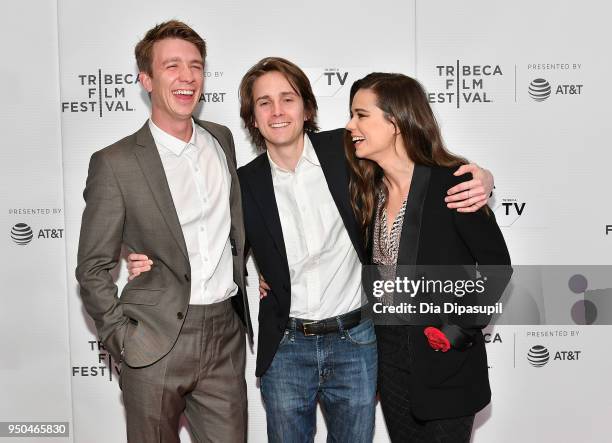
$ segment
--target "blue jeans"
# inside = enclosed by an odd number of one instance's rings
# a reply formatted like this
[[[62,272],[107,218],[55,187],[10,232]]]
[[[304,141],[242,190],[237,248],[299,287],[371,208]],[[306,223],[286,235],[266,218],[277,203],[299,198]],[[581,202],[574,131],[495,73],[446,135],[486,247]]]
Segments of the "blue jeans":
[[[261,392],[266,410],[268,439],[271,443],[308,443],[313,441],[316,427],[316,404],[320,401],[326,421],[328,433],[327,442],[369,443],[373,440],[377,370],[377,349],[374,328],[371,320],[364,320],[358,325],[345,331],[340,324],[340,332],[323,335],[307,336],[295,329],[294,324],[286,330],[271,365],[261,378]]]

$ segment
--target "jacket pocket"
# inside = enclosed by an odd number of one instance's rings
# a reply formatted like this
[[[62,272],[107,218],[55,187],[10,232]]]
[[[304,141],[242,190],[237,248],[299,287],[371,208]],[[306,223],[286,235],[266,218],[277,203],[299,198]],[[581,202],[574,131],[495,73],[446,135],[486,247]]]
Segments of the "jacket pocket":
[[[124,304],[128,304],[145,305],[153,306],[158,304],[160,300],[163,290],[161,289],[130,289],[123,292],[120,298],[120,302]]]

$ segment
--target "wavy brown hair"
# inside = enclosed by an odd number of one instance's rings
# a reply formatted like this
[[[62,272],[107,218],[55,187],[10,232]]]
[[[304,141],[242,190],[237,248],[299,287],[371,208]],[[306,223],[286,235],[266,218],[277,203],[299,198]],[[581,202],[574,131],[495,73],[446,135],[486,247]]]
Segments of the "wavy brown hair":
[[[350,95],[349,109],[351,108],[354,96],[361,89],[368,89],[377,95],[377,106],[383,111],[385,116],[396,128],[401,136],[409,158],[416,164],[431,166],[456,167],[468,162],[464,159],[451,153],[445,148],[436,119],[430,106],[424,89],[418,81],[403,74],[389,73],[372,73],[352,84]],[[364,234],[373,217],[377,190],[382,187],[383,171],[378,164],[370,160],[358,158],[355,154],[355,149],[348,131],[345,136],[345,152],[351,171],[349,188],[352,207]]]
[[[304,121],[304,131],[309,131],[314,132],[318,131],[317,118],[318,105],[309,80],[305,73],[295,64],[283,58],[277,57],[266,57],[251,67],[243,77],[239,87],[240,109],[240,114],[244,125],[251,137],[252,141],[258,149],[262,150],[266,149],[265,141],[258,128],[255,127],[255,113],[254,109],[255,105],[253,94],[253,87],[256,80],[262,76],[270,72],[278,72],[284,75],[296,94],[302,98],[304,105],[304,110],[306,117],[306,121]]]

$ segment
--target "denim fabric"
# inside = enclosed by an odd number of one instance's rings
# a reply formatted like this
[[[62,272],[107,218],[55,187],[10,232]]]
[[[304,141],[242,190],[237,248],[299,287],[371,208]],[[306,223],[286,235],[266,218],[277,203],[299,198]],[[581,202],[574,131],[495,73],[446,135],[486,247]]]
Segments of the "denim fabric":
[[[313,442],[316,425],[316,404],[320,401],[327,426],[329,442],[352,443],[371,442],[373,438],[377,371],[377,349],[374,328],[371,320],[365,320],[353,328],[326,335],[307,336],[296,330],[294,324],[286,330],[271,365],[261,378],[261,391],[267,415],[268,442],[299,443]]]

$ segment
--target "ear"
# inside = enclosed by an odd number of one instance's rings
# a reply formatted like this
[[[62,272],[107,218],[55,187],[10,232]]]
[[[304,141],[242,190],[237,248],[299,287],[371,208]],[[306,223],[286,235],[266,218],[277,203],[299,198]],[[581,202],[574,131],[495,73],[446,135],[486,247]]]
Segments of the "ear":
[[[400,135],[401,133],[400,129],[399,128],[397,122],[395,118],[391,116],[389,119],[390,123],[394,126],[394,134],[396,135]]]
[[[143,71],[142,70],[139,74],[139,80],[140,82],[148,93],[151,93],[153,88],[152,85],[152,79],[150,75]]]
[[[256,128],[258,128],[258,124],[256,120],[257,119],[253,119],[253,126]]]

